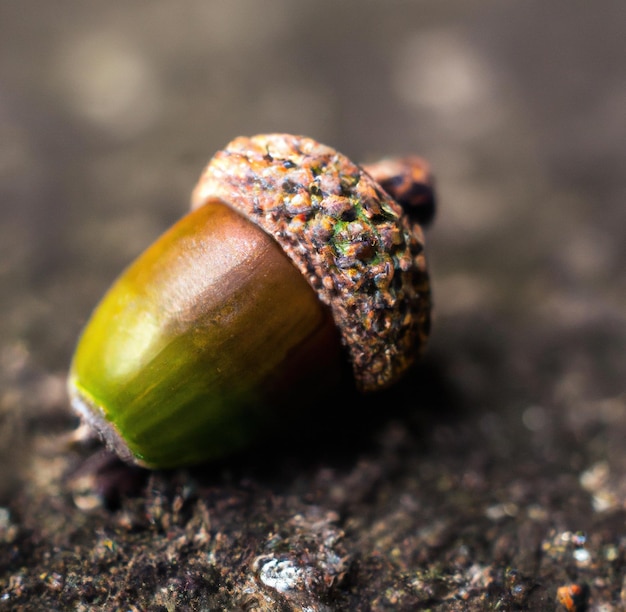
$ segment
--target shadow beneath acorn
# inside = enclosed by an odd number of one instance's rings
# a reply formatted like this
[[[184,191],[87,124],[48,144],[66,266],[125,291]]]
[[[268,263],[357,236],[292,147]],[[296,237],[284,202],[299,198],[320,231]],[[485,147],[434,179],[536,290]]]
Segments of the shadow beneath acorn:
[[[403,429],[403,445],[418,448],[425,453],[428,449],[432,430],[440,423],[458,421],[467,411],[466,405],[446,371],[444,361],[431,354],[428,359],[413,367],[402,380],[390,388],[376,393],[362,394],[345,386],[324,397],[314,396],[293,400],[283,409],[278,411],[279,417],[272,422],[272,426],[262,432],[256,442],[241,451],[219,460],[191,468],[190,473],[203,485],[218,485],[226,480],[231,483],[252,479],[266,484],[277,483],[287,484],[290,480],[318,467],[349,468],[365,455],[375,455],[385,443],[383,437],[393,423]]]
[[[101,448],[84,463],[71,480],[81,483],[74,495],[77,505],[89,503],[90,495],[96,495],[103,506],[114,511],[122,505],[124,498],[142,495],[152,473],[166,486],[189,477],[198,485],[198,492],[223,488],[258,485],[277,490],[286,489],[296,479],[321,467],[349,470],[366,455],[375,460],[383,448],[397,454],[411,453],[427,454],[433,430],[440,423],[453,423],[462,419],[469,409],[447,373],[444,360],[431,353],[428,358],[412,368],[402,380],[387,390],[363,395],[352,388],[343,386],[326,395],[315,394],[309,389],[308,397],[293,397],[281,407],[276,407],[272,419],[268,414],[268,426],[259,432],[257,440],[243,450],[190,468],[152,471],[125,464],[109,451]],[[401,440],[389,441],[392,427],[402,431]]]

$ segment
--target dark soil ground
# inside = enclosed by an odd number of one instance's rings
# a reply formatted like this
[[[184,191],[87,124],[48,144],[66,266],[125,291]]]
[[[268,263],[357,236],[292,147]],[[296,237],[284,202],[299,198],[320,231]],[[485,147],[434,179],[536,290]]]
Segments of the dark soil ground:
[[[624,63],[626,4],[609,1],[372,1],[296,3],[283,0],[93,2],[0,1],[0,610],[556,610],[623,610],[626,606],[626,203],[626,67]],[[415,151],[432,160],[441,197],[438,220],[427,236],[435,302],[434,332],[428,357],[398,387],[366,399],[358,412],[338,405],[303,413],[300,426],[228,460],[188,470],[149,473],[116,464],[98,449],[71,446],[75,425],[65,392],[65,376],[76,338],[90,311],[117,273],[186,209],[189,193],[206,160],[234,136],[274,131],[304,133],[362,161]]]

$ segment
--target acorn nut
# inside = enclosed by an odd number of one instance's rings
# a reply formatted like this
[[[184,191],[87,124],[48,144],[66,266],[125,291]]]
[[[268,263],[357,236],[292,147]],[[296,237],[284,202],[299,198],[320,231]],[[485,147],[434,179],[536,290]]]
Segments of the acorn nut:
[[[315,389],[333,386],[347,354],[357,389],[366,392],[387,387],[398,379],[425,348],[430,322],[430,292],[421,227],[434,213],[434,197],[429,167],[422,159],[388,160],[360,168],[335,150],[304,137],[279,134],[237,138],[212,158],[192,194],[192,211],[175,224],[122,273],[95,310],[81,336],[71,365],[68,386],[73,409],[125,460],[151,468],[172,467],[214,459],[242,448],[260,433],[279,395],[294,389]]]

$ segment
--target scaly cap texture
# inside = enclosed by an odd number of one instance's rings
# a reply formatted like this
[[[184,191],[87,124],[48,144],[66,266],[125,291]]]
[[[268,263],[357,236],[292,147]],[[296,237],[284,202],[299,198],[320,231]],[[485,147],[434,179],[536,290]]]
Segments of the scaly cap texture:
[[[215,155],[205,170],[192,196],[192,208],[200,207],[211,198],[220,198],[274,237],[332,313],[350,355],[357,385],[361,390],[370,391],[389,386],[405,371],[424,348],[430,327],[430,293],[422,232],[419,225],[410,221],[401,207],[361,168],[337,151],[308,138],[282,133],[237,138]]]

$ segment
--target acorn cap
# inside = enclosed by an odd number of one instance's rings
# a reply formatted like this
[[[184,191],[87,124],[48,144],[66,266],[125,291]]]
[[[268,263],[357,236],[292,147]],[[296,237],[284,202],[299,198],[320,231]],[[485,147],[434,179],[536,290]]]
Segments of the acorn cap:
[[[236,139],[215,155],[205,170],[192,196],[192,208],[196,209],[211,199],[219,198],[260,227],[275,239],[317,293],[321,301],[329,306],[350,356],[357,386],[364,392],[387,387],[401,376],[425,347],[430,325],[430,290],[421,227],[409,218],[402,208],[368,173],[337,151],[308,138],[283,134],[269,134]]]

